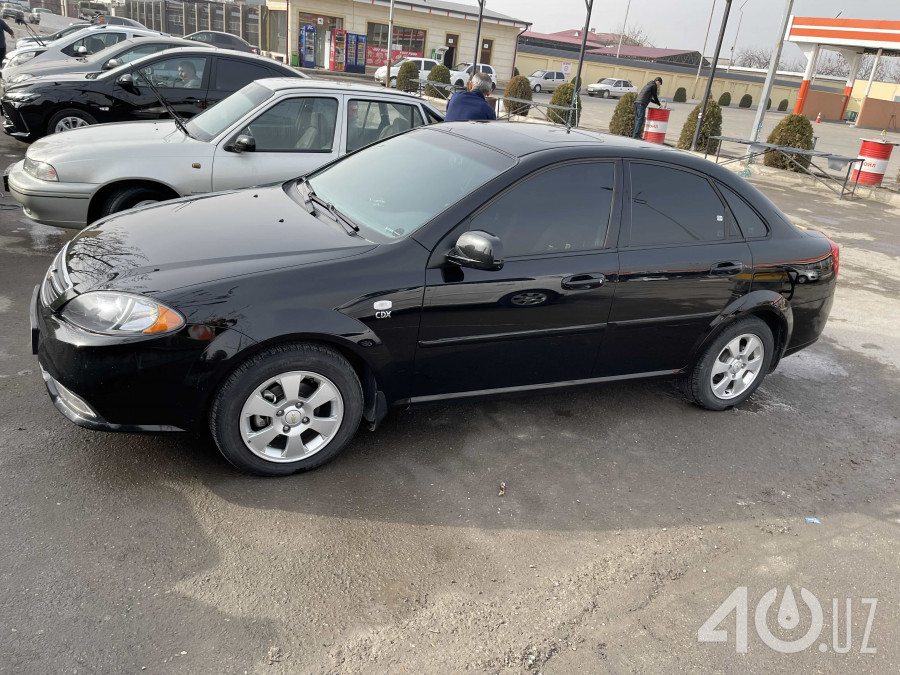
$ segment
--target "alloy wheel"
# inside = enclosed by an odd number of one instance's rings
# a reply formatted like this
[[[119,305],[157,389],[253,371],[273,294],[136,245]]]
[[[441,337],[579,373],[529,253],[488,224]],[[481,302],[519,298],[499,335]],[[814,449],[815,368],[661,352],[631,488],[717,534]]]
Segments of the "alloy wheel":
[[[759,337],[753,334],[742,334],[729,341],[722,349],[716,358],[710,374],[710,384],[712,391],[717,398],[724,400],[732,399],[738,397],[750,387],[756,379],[765,360],[765,348]]]
[[[75,116],[67,116],[59,120],[55,126],[54,133],[59,133],[77,128],[89,126],[89,124],[83,118]]]
[[[262,459],[273,462],[294,462],[308,458],[323,450],[337,435],[344,417],[344,401],[336,385],[323,375],[309,371],[291,371],[269,378],[250,395],[243,405],[240,417],[240,431],[242,439],[249,450]]]

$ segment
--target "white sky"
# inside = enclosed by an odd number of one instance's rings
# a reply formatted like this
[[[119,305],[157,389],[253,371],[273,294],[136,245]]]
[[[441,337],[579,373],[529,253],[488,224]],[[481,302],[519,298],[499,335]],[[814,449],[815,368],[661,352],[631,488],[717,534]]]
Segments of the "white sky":
[[[639,25],[649,36],[653,46],[701,50],[714,0],[631,0],[628,21],[629,25]],[[583,27],[586,8],[584,0],[487,0],[486,8],[534,23],[531,29],[540,32],[552,32]],[[771,49],[777,40],[786,0],[746,0],[734,53],[745,47],[760,47]],[[900,20],[900,0],[794,0],[792,14],[800,16],[834,17],[840,12],[842,18]],[[594,0],[590,25],[598,32],[616,32],[624,20],[628,0]],[[745,0],[733,0],[721,56],[728,58],[741,15],[740,8]],[[705,55],[712,56],[726,2],[715,0],[715,10]],[[786,42],[783,55],[790,58],[800,56],[800,49]],[[456,0],[468,4],[478,5],[474,0]]]

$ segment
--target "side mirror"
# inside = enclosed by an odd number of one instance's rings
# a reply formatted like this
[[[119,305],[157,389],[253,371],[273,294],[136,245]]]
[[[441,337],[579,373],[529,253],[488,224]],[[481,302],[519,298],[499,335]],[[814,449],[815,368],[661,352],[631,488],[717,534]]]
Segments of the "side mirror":
[[[235,140],[230,149],[231,151],[236,153],[249,152],[254,152],[256,149],[256,145],[254,137],[246,134],[240,134]]]
[[[491,271],[501,270],[504,265],[502,241],[493,235],[480,231],[471,231],[463,234],[458,238],[455,248],[448,255],[448,260],[453,263],[462,267]]]
[[[82,56],[87,55],[88,51],[86,47],[83,44],[75,48],[75,53],[80,56]]]
[[[110,70],[115,68],[122,64],[116,59],[112,58],[107,61],[103,66],[103,70]]]
[[[118,85],[127,91],[133,93],[137,93],[137,88],[134,82],[133,74],[129,73],[125,73],[119,77],[116,81]]]

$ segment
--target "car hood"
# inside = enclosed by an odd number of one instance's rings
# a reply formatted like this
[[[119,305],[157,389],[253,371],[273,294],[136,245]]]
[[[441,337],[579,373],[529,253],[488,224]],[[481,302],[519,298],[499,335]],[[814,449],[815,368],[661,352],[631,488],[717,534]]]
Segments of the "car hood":
[[[67,247],[66,264],[76,292],[104,288],[147,294],[161,293],[189,286],[284,268],[323,262],[357,255],[374,248],[374,244],[357,236],[351,236],[337,224],[321,221],[288,195],[286,189],[295,189],[290,182],[289,187],[277,186],[185,198],[117,214],[83,230]]]
[[[98,161],[122,163],[136,157],[184,156],[189,155],[198,159],[212,154],[213,148],[209,143],[188,137],[170,120],[155,121],[151,120],[108,124],[78,128],[61,134],[52,134],[32,143],[26,154],[32,160],[50,163],[58,171],[63,182],[72,182],[77,178],[72,175],[72,167],[87,169]],[[91,176],[82,176],[79,180],[90,180]]]

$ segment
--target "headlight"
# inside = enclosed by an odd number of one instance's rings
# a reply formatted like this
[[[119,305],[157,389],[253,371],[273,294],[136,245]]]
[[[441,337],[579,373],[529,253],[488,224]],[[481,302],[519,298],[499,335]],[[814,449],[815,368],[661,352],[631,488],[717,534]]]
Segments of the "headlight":
[[[29,91],[12,91],[5,94],[6,99],[14,103],[28,102],[38,98],[39,94]]]
[[[8,67],[15,67],[23,64],[33,59],[39,52],[30,51],[28,52],[24,52],[15,56],[10,59],[6,65]]]
[[[18,75],[17,75],[10,79],[10,83],[16,83],[24,81],[33,78],[34,76],[33,74],[23,73]]]
[[[48,163],[33,160],[33,159],[26,157],[23,168],[26,174],[38,179],[46,181],[58,181],[58,176],[56,171],[53,166]]]
[[[109,291],[95,291],[79,295],[64,306],[61,313],[63,318],[74,325],[91,332],[114,335],[160,334],[170,332],[184,325],[184,320],[178,313],[143,296]]]

